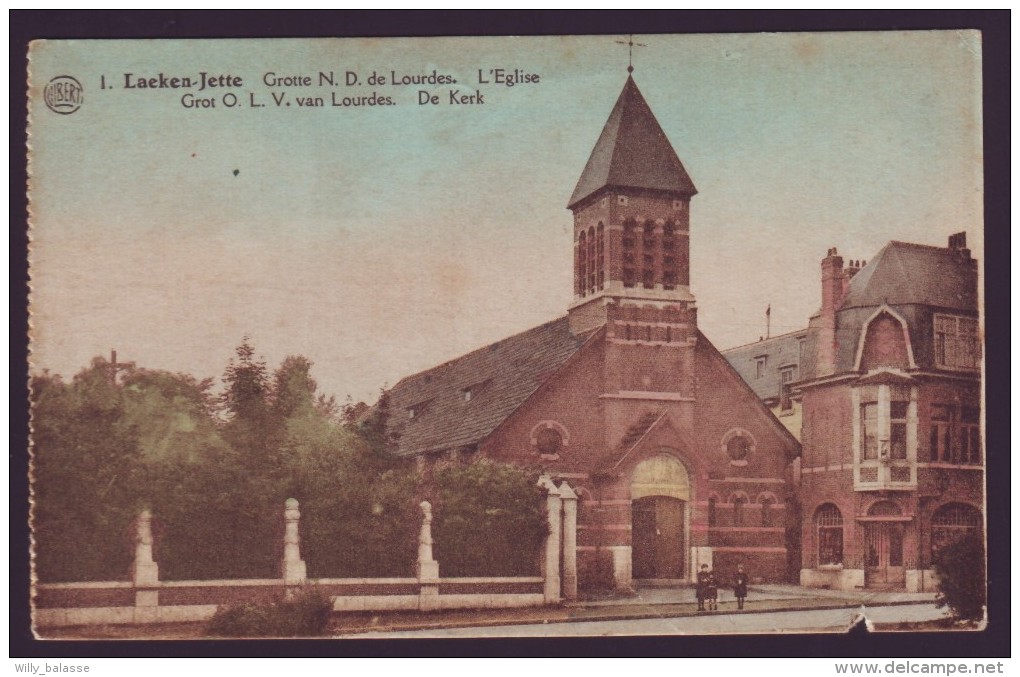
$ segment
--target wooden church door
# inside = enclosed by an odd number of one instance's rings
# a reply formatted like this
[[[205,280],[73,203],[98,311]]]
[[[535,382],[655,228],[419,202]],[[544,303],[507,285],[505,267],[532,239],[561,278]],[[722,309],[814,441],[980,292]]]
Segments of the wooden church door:
[[[639,579],[678,579],[684,576],[684,518],[685,506],[684,501],[666,496],[647,496],[632,501],[632,577]]]

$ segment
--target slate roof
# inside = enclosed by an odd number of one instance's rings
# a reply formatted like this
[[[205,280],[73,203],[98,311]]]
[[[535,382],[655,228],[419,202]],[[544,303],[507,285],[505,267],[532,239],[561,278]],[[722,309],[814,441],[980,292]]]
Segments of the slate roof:
[[[403,456],[449,449],[459,449],[478,443],[492,432],[523,403],[573,355],[578,352],[591,333],[576,336],[569,330],[568,317],[558,319],[492,344],[428,370],[402,379],[389,392],[388,434],[396,437],[397,454]],[[465,390],[471,390],[470,400],[465,397]]]
[[[840,310],[864,306],[878,306],[884,303],[892,306],[914,304],[974,312],[977,307],[977,282],[976,269],[971,258],[955,250],[925,245],[891,241],[853,277]]]
[[[670,192],[685,196],[696,195],[697,190],[651,110],[632,79],[630,75],[607,121],[570,199],[568,209],[605,187],[648,189]]]
[[[749,344],[721,351],[724,357],[761,400],[778,400],[780,396],[781,374],[783,369],[793,367],[794,371],[793,378],[794,382],[800,378],[800,342],[807,337],[807,328],[801,330],[773,337]],[[757,360],[763,357],[766,361],[762,378],[757,378]]]

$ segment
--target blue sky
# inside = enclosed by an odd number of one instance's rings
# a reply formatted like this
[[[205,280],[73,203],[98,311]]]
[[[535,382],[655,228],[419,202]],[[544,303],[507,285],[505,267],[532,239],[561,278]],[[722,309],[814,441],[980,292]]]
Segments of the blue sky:
[[[369,400],[386,383],[565,313],[571,297],[571,218],[564,206],[626,78],[626,51],[612,35],[595,37],[318,40],[50,42],[35,45],[31,61],[32,365],[69,376],[109,349],[146,367],[217,377],[245,333],[273,366],[289,353],[306,355],[324,391]],[[819,304],[818,262],[833,245],[847,258],[868,259],[889,239],[944,245],[949,233],[965,230],[978,258],[982,258],[980,36],[966,32],[884,33],[637,36],[634,78],[700,191],[692,205],[691,288],[698,301],[700,327],[720,349],[753,341],[764,332],[764,308],[771,303],[773,334],[802,327]],[[337,96],[380,94],[397,100],[392,107],[300,109],[293,96],[331,95],[332,90],[266,87],[263,76],[333,72],[429,74],[434,70],[457,77],[457,86],[427,86],[444,104],[419,106],[416,86],[337,88]],[[181,90],[125,91],[122,74],[193,74],[203,71],[243,76],[242,101],[251,93],[268,106],[193,110],[180,105]],[[74,115],[53,115],[38,96],[47,80],[70,73],[85,85],[85,103]],[[540,74],[539,84],[477,86],[477,71],[499,68]],[[450,88],[484,92],[484,106],[453,106],[445,103]],[[292,106],[273,106],[273,92],[285,91]],[[118,87],[99,91],[101,75]]]

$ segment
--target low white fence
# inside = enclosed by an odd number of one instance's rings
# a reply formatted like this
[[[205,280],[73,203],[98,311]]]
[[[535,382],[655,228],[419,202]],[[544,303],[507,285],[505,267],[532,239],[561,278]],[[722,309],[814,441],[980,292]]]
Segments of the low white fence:
[[[433,559],[430,503],[421,502],[422,516],[415,578],[334,578],[308,579],[300,551],[298,501],[289,498],[285,505],[284,553],[281,579],[263,579],[186,581],[159,581],[157,563],[153,560],[151,514],[145,510],[138,519],[132,581],[35,584],[33,591],[33,616],[36,627],[193,622],[210,620],[220,605],[279,601],[311,587],[332,599],[334,611],[378,611],[524,607],[560,603],[561,596],[573,600],[577,594],[576,551],[576,495],[566,481],[557,486],[545,475],[538,482],[547,492],[547,515],[550,529],[545,544],[540,577],[440,577],[438,562]]]

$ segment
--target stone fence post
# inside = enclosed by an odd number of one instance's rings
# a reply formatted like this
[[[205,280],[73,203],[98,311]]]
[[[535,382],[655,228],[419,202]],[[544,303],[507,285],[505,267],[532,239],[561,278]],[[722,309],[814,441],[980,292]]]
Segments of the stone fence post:
[[[419,506],[423,512],[418,542],[418,556],[416,570],[419,586],[419,610],[426,610],[436,609],[439,605],[439,564],[433,557],[433,542],[431,528],[432,518],[432,505],[427,501],[422,501]]]
[[[284,552],[282,567],[282,572],[285,586],[304,584],[307,576],[306,563],[301,559],[300,552],[299,520],[300,518],[299,503],[295,498],[290,498],[285,501],[285,515]]]
[[[557,604],[561,601],[560,596],[560,551],[561,529],[561,501],[560,492],[548,475],[539,476],[538,485],[547,490],[547,517],[549,530],[545,544],[545,556],[542,569],[542,574],[544,578],[544,600],[546,604]]]
[[[132,571],[132,580],[135,587],[135,619],[142,622],[156,616],[159,599],[159,588],[158,566],[154,560],[153,551],[152,513],[147,508],[140,513],[136,524],[135,553]]]
[[[563,596],[569,600],[577,599],[578,589],[576,548],[577,516],[578,496],[565,480],[559,488],[562,505],[562,584]]]

